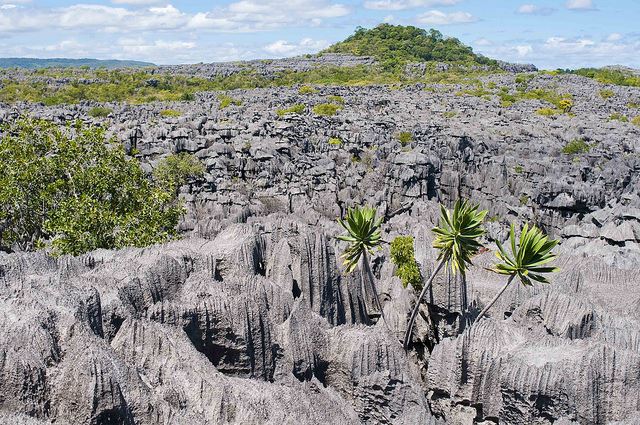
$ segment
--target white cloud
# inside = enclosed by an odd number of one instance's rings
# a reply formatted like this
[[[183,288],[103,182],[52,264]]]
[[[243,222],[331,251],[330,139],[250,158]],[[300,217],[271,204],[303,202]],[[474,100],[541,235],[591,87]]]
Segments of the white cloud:
[[[368,0],[364,2],[364,7],[368,9],[381,10],[402,10],[421,7],[444,6],[449,6],[458,4],[461,0]]]
[[[623,37],[621,34],[617,33],[612,33],[605,39],[608,41],[618,41],[622,39]]]
[[[315,40],[308,38],[304,38],[298,43],[294,43],[284,40],[279,40],[267,45],[263,49],[264,51],[272,55],[281,56],[292,56],[310,53],[316,53],[330,45],[331,44],[324,40]]]
[[[553,13],[555,9],[547,7],[542,7],[532,4],[523,4],[518,8],[516,12],[520,14],[544,15],[549,15]]]
[[[120,6],[109,6],[93,4],[78,4],[57,8],[38,8],[32,7],[5,9],[0,9],[0,33],[6,33],[26,31],[43,31],[55,29],[75,30],[93,28],[107,32],[207,29],[216,31],[245,32],[267,30],[292,25],[320,25],[326,19],[341,17],[350,13],[350,9],[344,5],[326,0],[290,0],[285,7],[279,0],[242,0],[208,12],[184,13],[171,4],[132,9]],[[140,5],[155,3],[148,0],[114,0],[115,2]]]
[[[491,41],[485,38],[481,38],[474,41],[473,44],[477,46],[489,46],[493,44]]]
[[[515,46],[515,48],[518,54],[518,56],[522,57],[526,56],[533,51],[533,49],[531,45],[517,45],[519,46]]]
[[[422,14],[417,17],[417,22],[424,24],[437,25],[444,25],[465,23],[469,23],[477,21],[477,18],[467,12],[458,12],[446,13],[436,10],[432,10]]]
[[[567,0],[566,4],[566,8],[572,10],[593,10],[594,8],[593,1],[591,0]]]
[[[151,5],[165,2],[162,0],[110,0],[115,4],[119,4],[138,5]]]

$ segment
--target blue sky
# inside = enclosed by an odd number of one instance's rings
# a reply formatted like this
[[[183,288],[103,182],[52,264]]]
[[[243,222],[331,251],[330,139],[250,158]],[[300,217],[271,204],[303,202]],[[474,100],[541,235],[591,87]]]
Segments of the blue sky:
[[[227,0],[208,1],[118,0],[0,0],[0,56],[139,59],[162,64],[188,63],[283,57],[315,52],[351,34],[357,26],[370,27],[382,22],[440,29],[445,35],[456,37],[487,56],[508,61],[533,63],[542,68],[597,66],[616,64],[640,67],[640,0],[312,0]]]

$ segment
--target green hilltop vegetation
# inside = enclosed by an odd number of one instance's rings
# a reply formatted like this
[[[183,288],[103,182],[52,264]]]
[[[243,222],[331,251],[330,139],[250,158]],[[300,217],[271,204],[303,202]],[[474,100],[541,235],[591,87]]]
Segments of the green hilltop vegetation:
[[[78,59],[56,58],[49,59],[27,58],[0,58],[0,68],[22,68],[31,69],[54,68],[71,68],[78,67],[101,68],[105,68],[109,69],[118,68],[144,67],[155,66],[154,63],[129,60],[109,60],[87,59]]]
[[[567,73],[579,75],[594,79],[599,82],[605,84],[610,84],[624,86],[640,87],[640,75],[634,73],[630,70],[626,69],[612,68],[583,68],[575,70],[558,70],[559,73]]]
[[[412,26],[405,26],[386,24],[381,24],[372,29],[358,28],[354,34],[343,41],[335,44],[323,51],[327,53],[341,53],[359,56],[370,56],[375,58],[382,64],[385,69],[391,69],[409,62],[427,62],[431,61],[475,63],[489,65],[495,65],[496,61],[490,59],[474,53],[471,47],[465,45],[456,38],[444,37],[442,33],[434,29],[428,31]]]

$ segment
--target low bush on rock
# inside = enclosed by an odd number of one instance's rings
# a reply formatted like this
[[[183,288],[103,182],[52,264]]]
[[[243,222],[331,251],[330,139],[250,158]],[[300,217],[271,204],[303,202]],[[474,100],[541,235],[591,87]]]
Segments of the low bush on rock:
[[[342,105],[330,103],[324,103],[314,106],[312,110],[314,114],[322,116],[331,116],[335,115],[338,111],[342,109]]]
[[[87,113],[90,116],[94,118],[104,118],[106,117],[114,111],[110,108],[104,107],[94,107],[90,109],[89,109]]]
[[[302,104],[296,104],[288,108],[280,109],[276,110],[277,115],[281,117],[288,114],[301,114],[305,112],[306,108],[306,106]]]
[[[220,109],[224,109],[232,105],[239,106],[243,105],[241,100],[235,99],[230,96],[223,94],[222,94],[218,96],[219,103],[220,101],[219,107]]]
[[[415,259],[414,248],[414,238],[410,236],[398,236],[391,242],[390,253],[392,262],[396,265],[396,270],[395,274],[400,278],[404,287],[410,286],[417,290],[422,290],[422,277],[419,268]]]
[[[562,152],[567,155],[571,155],[588,153],[594,145],[589,144],[583,139],[575,139],[568,143],[562,148]]]
[[[174,117],[172,118],[180,117],[182,114],[182,112],[175,110],[171,109],[167,109],[160,112],[160,115],[163,117]]]

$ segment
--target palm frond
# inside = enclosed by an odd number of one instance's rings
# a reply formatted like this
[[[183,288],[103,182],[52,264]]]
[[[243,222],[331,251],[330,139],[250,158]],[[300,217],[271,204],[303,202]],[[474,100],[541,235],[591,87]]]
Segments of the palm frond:
[[[507,253],[503,246],[497,241],[498,250],[495,255],[500,259],[501,263],[496,263],[491,270],[496,273],[504,275],[517,276],[520,280],[522,284],[528,286],[532,285],[532,280],[543,283],[549,283],[549,280],[543,275],[549,273],[558,272],[560,268],[545,265],[555,260],[558,257],[552,251],[559,241],[550,239],[538,227],[525,224],[517,238],[514,224],[512,223],[510,230],[509,237],[511,248],[511,254]]]
[[[344,219],[338,219],[338,223],[345,229],[346,233],[336,238],[349,244],[341,256],[347,273],[351,273],[356,268],[361,257],[364,252],[373,253],[379,246],[382,240],[380,229],[383,218],[376,218],[377,209],[367,206],[361,207],[349,208]]]
[[[438,260],[446,259],[453,274],[459,272],[464,275],[468,266],[472,263],[472,258],[483,246],[476,240],[485,233],[482,225],[487,213],[486,209],[479,212],[479,205],[471,205],[467,201],[457,200],[452,212],[440,204],[440,218],[439,225],[432,230],[436,236],[432,246],[440,251]]]

